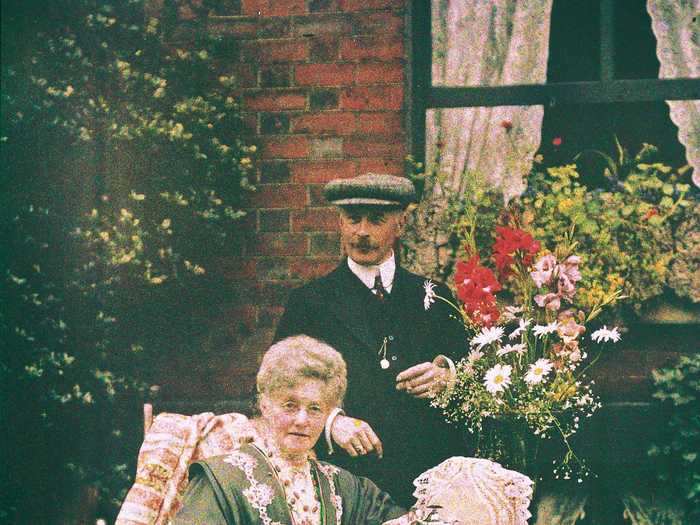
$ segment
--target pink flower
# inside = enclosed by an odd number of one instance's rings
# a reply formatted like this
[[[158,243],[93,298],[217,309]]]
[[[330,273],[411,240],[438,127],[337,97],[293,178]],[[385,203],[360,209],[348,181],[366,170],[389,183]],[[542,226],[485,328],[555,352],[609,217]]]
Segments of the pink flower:
[[[557,291],[560,295],[568,300],[572,299],[576,291],[575,286],[577,282],[581,279],[581,275],[578,269],[578,265],[580,261],[579,256],[570,256],[561,264],[557,267],[558,275]]]
[[[548,254],[541,257],[534,265],[535,271],[529,272],[536,285],[539,288],[550,283],[557,263],[556,259],[552,254]]]
[[[543,307],[550,310],[555,311],[559,309],[561,305],[560,297],[559,294],[553,293],[548,293],[543,295],[542,294],[534,296],[534,299],[538,306]]]
[[[585,332],[585,328],[583,325],[579,325],[574,319],[573,317],[569,317],[564,321],[559,323],[557,331],[559,335],[562,339],[567,345],[575,341],[577,337]]]

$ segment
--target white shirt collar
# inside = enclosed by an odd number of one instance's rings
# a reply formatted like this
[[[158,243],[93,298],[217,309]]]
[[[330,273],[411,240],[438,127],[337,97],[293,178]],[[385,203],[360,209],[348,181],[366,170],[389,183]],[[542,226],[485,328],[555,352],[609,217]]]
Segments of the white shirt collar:
[[[374,287],[374,282],[377,272],[381,274],[382,283],[387,292],[391,293],[393,286],[396,268],[395,256],[392,250],[391,256],[379,265],[373,265],[367,266],[361,265],[353,260],[349,256],[347,259],[349,268],[363,283],[366,287],[370,289]]]

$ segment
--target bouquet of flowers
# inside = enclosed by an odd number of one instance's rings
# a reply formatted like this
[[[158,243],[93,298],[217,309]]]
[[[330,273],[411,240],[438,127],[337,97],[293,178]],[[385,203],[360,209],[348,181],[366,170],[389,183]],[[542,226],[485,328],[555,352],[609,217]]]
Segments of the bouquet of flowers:
[[[511,218],[511,226],[497,226],[492,252],[495,270],[483,264],[477,250],[474,236],[467,236],[463,247],[466,257],[457,262],[454,282],[458,304],[435,294],[433,282],[425,282],[425,309],[438,299],[450,303],[473,336],[468,354],[456,363],[456,376],[453,385],[434,397],[433,404],[441,409],[448,421],[465,425],[468,431],[477,436],[477,456],[489,458],[532,476],[533,461],[542,440],[559,440],[563,457],[554,461],[553,473],[555,478],[582,480],[589,472],[583,460],[574,452],[570,438],[601,405],[594,391],[594,382],[586,378],[586,371],[599,359],[603,342],[617,342],[620,338],[619,329],[603,327],[590,334],[599,351],[596,356],[589,356],[584,343],[587,323],[593,320],[605,306],[615,302],[621,297],[619,289],[608,294],[588,312],[567,308],[574,296],[581,275],[572,235],[566,235],[563,243],[552,251],[547,250]]]

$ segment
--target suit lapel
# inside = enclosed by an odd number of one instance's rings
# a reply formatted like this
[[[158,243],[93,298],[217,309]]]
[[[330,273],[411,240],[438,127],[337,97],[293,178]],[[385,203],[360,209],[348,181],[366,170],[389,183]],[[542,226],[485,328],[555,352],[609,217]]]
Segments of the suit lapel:
[[[350,333],[365,345],[373,350],[377,345],[377,335],[372,332],[367,305],[367,300],[372,298],[366,295],[371,293],[357,277],[350,270],[345,260],[330,276],[329,283],[329,295],[330,299],[328,306],[335,316],[345,327]]]

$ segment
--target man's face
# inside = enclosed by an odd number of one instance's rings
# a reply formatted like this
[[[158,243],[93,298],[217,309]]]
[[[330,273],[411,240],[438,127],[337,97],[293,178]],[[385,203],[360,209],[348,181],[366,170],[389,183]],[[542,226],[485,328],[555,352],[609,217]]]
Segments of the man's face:
[[[361,265],[367,266],[380,264],[390,256],[396,239],[401,235],[405,222],[405,211],[398,209],[389,209],[373,206],[341,207],[340,216],[341,243],[346,253],[352,260]]]

